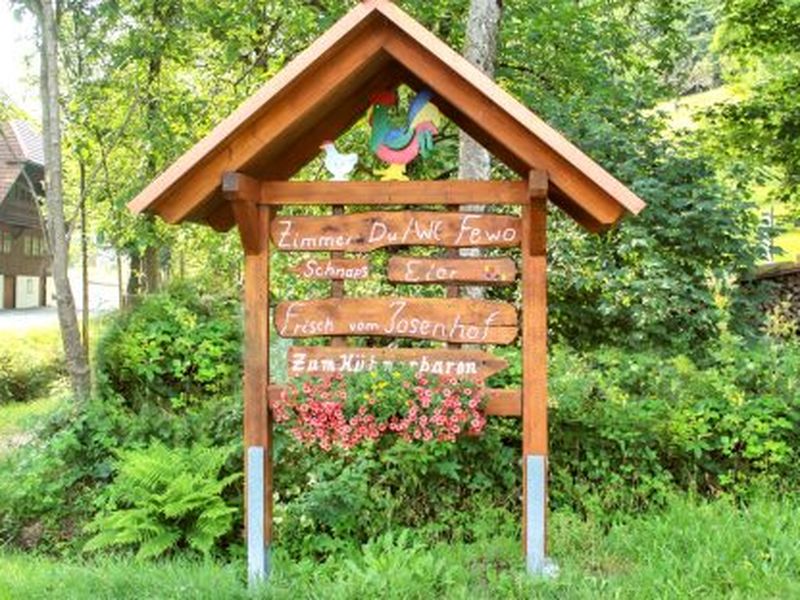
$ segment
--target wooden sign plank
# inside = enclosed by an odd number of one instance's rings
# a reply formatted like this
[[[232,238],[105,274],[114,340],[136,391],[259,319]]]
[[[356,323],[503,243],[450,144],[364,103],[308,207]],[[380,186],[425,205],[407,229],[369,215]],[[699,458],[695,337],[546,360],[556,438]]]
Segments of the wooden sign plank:
[[[286,338],[296,338],[330,336],[382,336],[447,341],[463,343],[490,343],[509,344],[516,338],[518,331],[517,312],[513,305],[503,302],[467,299],[419,298],[387,297],[362,299],[352,298],[283,302],[276,307],[275,322],[279,336]]]
[[[473,181],[443,180],[439,181],[405,181],[401,182],[365,181],[329,182],[267,181],[262,183],[260,203],[280,206],[289,205],[381,205],[387,206],[418,205],[475,205],[486,204],[523,205],[529,203],[528,181]]]
[[[346,251],[361,252],[389,246],[406,246],[415,245],[453,247],[511,247],[519,245],[521,237],[521,222],[518,217],[478,213],[455,213],[416,211],[378,211],[335,216],[308,217],[304,216],[278,217],[271,226],[271,238],[277,249],[289,251]]]
[[[521,392],[520,388],[499,389],[491,388],[487,390],[488,399],[485,409],[486,416],[518,417],[521,416]],[[274,384],[269,386],[268,390],[270,406],[280,400],[280,396],[286,388],[283,386]]]
[[[438,258],[426,259],[396,256],[390,259],[388,267],[388,280],[394,282],[423,283],[448,283],[479,284],[483,285],[512,284],[516,280],[517,270],[514,261],[509,258]]]
[[[369,274],[369,262],[365,259],[328,259],[322,260],[314,259],[310,259],[289,270],[304,279],[337,280],[351,280],[366,279]]]
[[[289,348],[287,359],[289,376],[351,374],[374,371],[379,368],[391,369],[397,366],[407,366],[419,373],[452,376],[462,379],[484,379],[506,368],[508,364],[506,360],[478,350],[457,350],[437,348],[365,348],[347,347],[337,348],[308,346]]]

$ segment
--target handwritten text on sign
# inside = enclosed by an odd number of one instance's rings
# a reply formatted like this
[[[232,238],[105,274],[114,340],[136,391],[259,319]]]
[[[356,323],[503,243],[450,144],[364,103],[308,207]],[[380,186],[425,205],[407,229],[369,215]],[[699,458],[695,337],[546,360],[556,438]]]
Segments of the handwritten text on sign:
[[[393,212],[384,211],[325,217],[281,217],[273,221],[271,228],[271,239],[279,250],[300,251],[368,251],[387,246],[400,246],[419,245],[453,247],[512,247],[519,244],[521,236],[520,218],[510,216],[467,213],[451,213],[415,211]]]
[[[367,260],[363,259],[334,259],[322,260],[310,259],[303,262],[298,266],[291,270],[301,277],[307,279],[353,280],[358,279],[366,279],[369,274],[369,265]]]
[[[430,349],[421,348],[407,349],[367,348],[291,347],[288,352],[289,375],[293,376],[335,374],[350,374],[372,371],[380,367],[390,369],[398,365],[408,366],[420,373],[426,373],[464,378],[483,379],[507,367],[507,362],[486,352],[470,350]]]
[[[435,340],[464,343],[511,343],[517,335],[517,313],[512,305],[504,302],[464,299],[416,298],[375,298],[371,299],[339,298],[322,300],[283,302],[277,306],[275,318],[276,328],[280,337],[297,338],[324,336],[385,336]]]
[[[393,282],[438,283],[446,282],[488,284],[508,284],[513,283],[517,275],[517,271],[514,261],[509,258],[456,258],[452,259],[440,258],[426,259],[395,256],[390,259],[388,267],[388,279]]]

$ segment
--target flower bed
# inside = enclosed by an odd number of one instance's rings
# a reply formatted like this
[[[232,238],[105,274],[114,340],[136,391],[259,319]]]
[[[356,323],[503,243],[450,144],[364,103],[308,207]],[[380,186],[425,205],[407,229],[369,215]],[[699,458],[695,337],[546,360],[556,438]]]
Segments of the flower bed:
[[[481,382],[472,381],[395,369],[391,371],[377,371],[345,377],[341,375],[299,378],[291,381],[278,401],[272,407],[275,421],[285,427],[296,440],[308,446],[315,446],[327,452],[335,447],[349,449],[363,442],[377,440],[386,435],[395,435],[407,441],[453,441],[461,435],[479,435],[487,422],[483,412],[486,401],[486,390]]]

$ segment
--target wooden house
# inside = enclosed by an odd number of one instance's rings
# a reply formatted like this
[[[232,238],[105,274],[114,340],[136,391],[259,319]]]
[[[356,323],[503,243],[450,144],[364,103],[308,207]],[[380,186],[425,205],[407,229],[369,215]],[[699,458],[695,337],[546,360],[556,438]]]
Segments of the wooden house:
[[[44,167],[44,156],[41,136],[27,122],[16,120],[0,124],[0,292],[1,308],[5,309],[38,307],[46,304],[46,283],[50,270],[50,260],[37,199],[43,195]]]

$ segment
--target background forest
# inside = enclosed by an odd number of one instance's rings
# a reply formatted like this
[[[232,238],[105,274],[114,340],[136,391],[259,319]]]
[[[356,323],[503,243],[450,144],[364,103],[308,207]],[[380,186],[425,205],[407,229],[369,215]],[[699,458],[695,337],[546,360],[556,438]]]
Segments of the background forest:
[[[796,0],[505,0],[502,4],[495,78],[505,88],[643,198],[649,207],[602,235],[589,235],[553,208],[549,234],[553,550],[564,571],[556,583],[529,582],[518,573],[519,453],[519,422],[493,418],[483,436],[453,445],[396,443],[319,456],[278,432],[276,447],[276,597],[461,597],[470,590],[480,597],[598,597],[612,591],[624,598],[649,589],[654,594],[787,597],[800,592],[796,491],[800,485],[800,353],[797,324],[750,276],[762,261],[792,259],[800,250],[793,236],[800,214],[800,7]],[[60,0],[57,13],[65,185],[64,198],[74,260],[80,260],[81,244],[112,249],[132,265],[125,310],[91,322],[92,394],[79,400],[66,391],[64,360],[51,337],[11,339],[0,348],[0,410],[46,400],[27,423],[25,443],[4,445],[0,421],[0,553],[0,599],[46,590],[89,595],[84,567],[111,574],[107,597],[128,597],[133,575],[157,596],[242,595],[241,250],[236,231],[222,235],[200,226],[169,227],[159,220],[132,216],[125,205],[153,179],[356,3],[335,1]],[[455,49],[464,49],[469,1],[397,2]],[[412,179],[457,177],[459,134],[452,124],[441,130],[434,159],[411,166]],[[272,299],[321,297],[328,285],[301,280],[287,271],[289,257],[275,256]],[[364,151],[369,129],[362,120],[338,141],[341,151]],[[496,376],[493,387],[519,384],[519,350],[505,350],[512,367]],[[348,283],[349,294],[382,292],[380,282]],[[317,158],[300,175],[308,180],[327,177]],[[20,114],[7,100],[0,99],[0,120]],[[132,568],[129,561],[153,558],[176,561]],[[354,176],[371,180],[373,164],[366,159]],[[493,178],[510,176],[504,165],[492,160]],[[36,573],[45,566],[61,575],[42,579]],[[19,1],[15,11],[35,10],[35,3]],[[167,563],[176,571],[167,577],[156,570]],[[642,553],[663,562],[647,567]],[[276,340],[275,361],[287,346]]]

